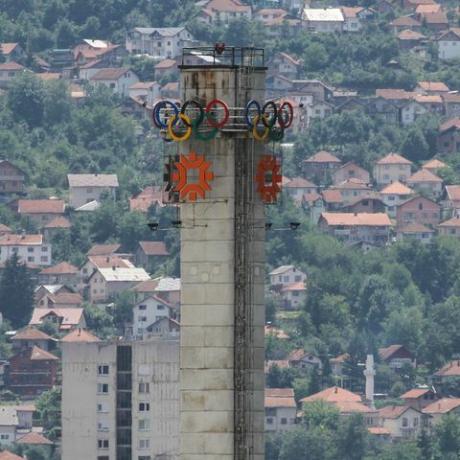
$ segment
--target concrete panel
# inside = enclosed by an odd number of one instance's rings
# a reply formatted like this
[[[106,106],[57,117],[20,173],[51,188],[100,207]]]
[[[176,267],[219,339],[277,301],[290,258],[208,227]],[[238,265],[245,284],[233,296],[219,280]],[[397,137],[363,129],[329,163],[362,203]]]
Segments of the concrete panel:
[[[194,305],[182,311],[181,318],[181,324],[184,324],[192,326],[232,326],[234,323],[234,317],[232,309],[227,305]]]
[[[233,371],[225,369],[182,369],[181,376],[181,386],[182,390],[229,390],[233,388]]]
[[[233,411],[212,411],[202,412],[203,411],[196,412],[182,411],[181,424],[182,432],[195,433],[218,433],[233,432]],[[207,440],[214,435],[207,434]]]

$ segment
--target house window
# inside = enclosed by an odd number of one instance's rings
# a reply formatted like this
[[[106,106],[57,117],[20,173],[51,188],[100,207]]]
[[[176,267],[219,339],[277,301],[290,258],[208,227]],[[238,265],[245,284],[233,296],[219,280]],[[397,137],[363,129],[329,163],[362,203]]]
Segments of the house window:
[[[409,423],[407,418],[405,417],[403,417],[402,422],[402,427],[408,427]]]
[[[7,440],[9,439],[9,435],[7,434],[1,434],[0,436],[0,440]]]
[[[140,456],[139,455],[138,460],[151,460],[151,456]]]
[[[273,424],[273,420],[270,416],[269,418],[266,418],[266,422],[268,425],[272,425]]]
[[[298,297],[299,296],[299,292],[298,291],[294,291],[293,293],[293,297]]]
[[[140,431],[145,431],[149,430],[150,426],[150,420],[148,419],[140,419],[138,422],[138,427]]]
[[[111,89],[115,89],[115,83],[110,83],[110,87]]]
[[[413,426],[416,427],[418,426],[419,421],[418,417],[415,417],[413,421]]]
[[[164,310],[165,308],[165,306],[161,304],[158,304],[157,306],[157,310]]]
[[[140,382],[139,385],[139,393],[149,393],[149,383],[147,382]]]
[[[140,305],[139,306],[139,310],[146,310],[147,306],[144,304]]]
[[[42,261],[40,262],[48,262],[48,256],[41,256],[40,260]]]
[[[98,368],[98,375],[108,375],[109,373],[109,366],[107,365],[99,365]]]
[[[418,209],[421,210],[423,210],[423,203],[419,203],[418,205]]]
[[[109,390],[109,385],[106,383],[98,383],[97,386],[97,393],[100,394],[108,394]]]
[[[139,316],[138,319],[139,322],[145,322],[147,321],[147,317],[145,316]]]
[[[139,411],[143,412],[145,411],[149,411],[150,409],[150,404],[148,403],[139,403]]]
[[[27,261],[33,263],[35,260],[35,258],[33,257],[29,257],[28,256]]]
[[[109,440],[105,440],[99,439],[98,442],[98,448],[101,449],[108,449],[109,447]]]
[[[295,281],[296,282],[300,282],[301,281],[301,277],[299,274],[297,277],[296,275],[294,279]]]
[[[282,425],[286,425],[287,423],[287,418],[283,418],[285,417],[281,418],[281,423]]]
[[[289,282],[289,276],[284,276],[284,282]]]
[[[33,253],[34,252],[34,248],[32,247],[28,247],[27,250],[29,253]]]
[[[109,456],[99,456],[98,455],[97,460],[109,460]]]
[[[148,439],[140,439],[139,442],[139,448],[142,449],[148,449],[150,446],[150,440]]]

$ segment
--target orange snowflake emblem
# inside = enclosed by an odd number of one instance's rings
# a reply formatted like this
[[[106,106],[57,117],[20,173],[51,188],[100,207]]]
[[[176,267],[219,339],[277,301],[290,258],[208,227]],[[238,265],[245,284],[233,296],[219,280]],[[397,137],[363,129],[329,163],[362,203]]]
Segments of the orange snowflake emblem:
[[[175,163],[177,170],[173,174],[173,181],[177,183],[174,190],[180,193],[180,199],[186,200],[187,198],[191,201],[196,201],[198,197],[204,199],[206,192],[211,190],[211,187],[208,182],[214,180],[214,173],[208,170],[211,166],[211,162],[205,161],[204,155],[198,155],[193,151],[186,155],[180,155],[179,161]],[[193,182],[190,182],[189,173],[194,171],[194,169],[197,180]]]
[[[275,156],[263,155],[258,164],[256,176],[257,191],[259,194],[263,202],[268,204],[276,202],[277,197],[281,190],[282,177],[280,171],[280,165]]]

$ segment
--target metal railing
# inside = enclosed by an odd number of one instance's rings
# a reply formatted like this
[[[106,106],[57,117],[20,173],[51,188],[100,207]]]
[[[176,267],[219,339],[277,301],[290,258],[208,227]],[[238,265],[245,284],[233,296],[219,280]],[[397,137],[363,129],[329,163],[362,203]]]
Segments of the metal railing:
[[[181,66],[202,67],[210,66],[235,67],[250,67],[259,68],[265,66],[265,54],[263,48],[243,47],[227,47],[221,43],[214,46],[202,47],[189,47],[183,48]]]

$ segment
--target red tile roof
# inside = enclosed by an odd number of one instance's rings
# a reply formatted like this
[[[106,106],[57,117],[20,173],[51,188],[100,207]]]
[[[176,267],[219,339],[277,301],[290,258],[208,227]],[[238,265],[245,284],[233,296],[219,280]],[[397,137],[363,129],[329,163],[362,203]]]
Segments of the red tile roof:
[[[460,376],[460,360],[452,360],[446,364],[433,375],[444,377],[453,376]]]
[[[390,21],[390,26],[405,26],[403,27],[410,26],[421,26],[421,23],[413,18],[409,16],[404,16],[397,18],[391,22]]]
[[[423,168],[426,169],[430,170],[433,169],[441,169],[447,167],[447,164],[443,162],[438,159],[435,158],[423,163]]]
[[[114,267],[121,268],[131,268],[135,266],[128,260],[120,257],[121,256],[107,255],[97,255],[95,256],[88,256],[88,261],[95,265],[95,267],[99,268],[110,268]]]
[[[28,326],[21,330],[16,333],[11,339],[12,340],[52,340],[52,337],[45,333],[33,327]]]
[[[460,185],[447,185],[445,188],[449,200],[454,201],[460,201]]]
[[[265,388],[265,395],[271,397],[283,397],[285,398],[294,397],[294,390],[291,388]]]
[[[406,29],[406,30],[401,31],[397,36],[399,40],[421,40],[425,38],[426,38],[426,36],[416,31]]]
[[[295,291],[305,291],[306,289],[305,283],[303,282],[296,282],[283,286],[282,291],[282,292]]]
[[[434,230],[422,224],[413,222],[415,223],[410,223],[405,226],[398,229],[397,232],[402,234],[406,234],[427,233],[434,233]]]
[[[71,224],[69,220],[66,218],[62,216],[58,216],[45,225],[43,228],[59,228],[66,229],[71,228]]]
[[[341,414],[354,413],[374,413],[378,411],[369,407],[364,404],[364,403],[356,401],[334,401],[334,406],[338,409]]]
[[[65,210],[65,204],[63,200],[51,199],[40,199],[36,200],[18,200],[18,210],[19,214],[63,214]]]
[[[15,43],[0,43],[0,50],[1,54],[6,55],[10,54],[19,44],[17,42]]]
[[[53,445],[53,442],[41,434],[36,432],[32,431],[20,437],[16,442],[19,444],[40,445]]]
[[[409,160],[397,153],[389,153],[389,154],[382,158],[376,162],[377,165],[394,164],[399,164],[412,165],[413,163]]]
[[[328,225],[333,226],[372,226],[370,227],[379,226],[377,227],[386,226],[390,227],[392,224],[390,219],[386,213],[330,213],[326,212],[321,214],[321,219],[324,219]]]
[[[444,82],[424,81],[420,81],[418,84],[419,87],[426,91],[446,92],[450,91],[448,87]]]
[[[410,390],[406,392],[400,396],[400,399],[416,399],[422,396],[431,391],[430,389],[426,388],[416,388]]]
[[[296,408],[296,405],[294,397],[294,390],[291,388],[265,388],[265,407],[268,408],[272,407],[273,408],[279,407]]]
[[[91,247],[87,254],[89,256],[97,256],[110,255],[116,252],[120,249],[121,245],[116,243],[114,244],[96,244]]]
[[[440,5],[436,3],[431,3],[433,4],[421,4],[417,6],[416,10],[415,10],[417,14],[434,13],[441,11],[442,9],[441,5]]]
[[[309,158],[303,161],[305,163],[341,163],[341,160],[329,152],[325,151],[320,151],[315,154]]]
[[[363,7],[350,7],[342,6],[341,8],[343,16],[346,18],[356,18],[359,13],[365,10],[364,9]]]
[[[9,61],[11,62],[0,63],[0,70],[5,71],[16,71],[25,70],[25,67],[13,61]]]
[[[406,411],[410,409],[411,407],[407,405],[397,406],[393,405],[391,406],[387,406],[380,409],[378,411],[380,417],[386,419],[396,419],[403,415]]]
[[[333,402],[333,403],[342,401],[361,402],[361,397],[358,395],[340,387],[335,386],[324,390],[317,393],[304,398],[300,401],[303,403],[307,403],[316,401],[321,400],[328,402]]]
[[[230,12],[250,12],[252,7],[243,4],[238,0],[212,0],[206,5],[205,9],[209,11]]]
[[[454,217],[452,218],[447,220],[439,224],[438,227],[449,228],[459,228],[460,226],[460,217]]]
[[[383,88],[381,89],[376,89],[376,96],[391,100],[410,100],[414,96],[414,92],[408,92],[401,89]]]
[[[75,274],[79,272],[78,268],[64,261],[64,262],[59,263],[56,265],[43,269],[40,273],[42,275],[52,275],[71,274]]]
[[[59,358],[53,354],[42,349],[37,346],[33,346],[31,351],[30,358],[31,360],[38,361],[50,361],[58,360]]]
[[[441,133],[449,130],[453,128],[456,129],[460,129],[460,117],[456,117],[458,118],[453,118],[447,121],[440,125],[439,130]]]
[[[19,456],[7,450],[0,452],[0,460],[25,460],[24,457]]]
[[[100,340],[99,338],[88,331],[80,328],[77,328],[62,338],[60,342],[71,343],[77,342],[86,343],[99,342]]]
[[[59,308],[59,306],[66,306],[70,305],[73,306],[78,307],[82,304],[83,300],[82,296],[78,293],[61,292],[61,293],[48,295],[55,308]]]
[[[314,188],[317,186],[316,185],[309,181],[303,178],[299,177],[294,177],[296,178],[291,179],[288,183],[283,186],[286,188]]]
[[[89,79],[92,81],[108,80],[109,81],[118,80],[122,77],[129,72],[134,73],[128,68],[102,68]]]
[[[371,189],[368,184],[364,181],[360,179],[356,178],[350,178],[336,185],[331,186],[331,189],[354,189],[369,190]]]
[[[426,414],[444,414],[449,412],[460,407],[460,398],[443,398],[430,404],[421,411]]]
[[[147,280],[135,285],[132,289],[134,291],[139,292],[150,293],[155,292],[155,290],[159,283],[159,279],[150,279],[152,280]]]
[[[387,347],[381,348],[378,350],[380,358],[383,360],[387,360],[387,359],[391,358],[391,356],[402,348],[406,348],[402,345],[394,344]]]
[[[160,69],[166,69],[170,68],[175,67],[177,66],[177,62],[175,60],[171,59],[165,59],[156,64],[154,68],[157,70]]]
[[[4,224],[0,224],[0,233],[12,233],[12,229],[8,226]]]
[[[415,95],[414,100],[420,104],[437,104],[442,105],[443,101],[440,95]]]
[[[140,240],[139,245],[144,253],[148,256],[165,256],[169,255],[169,253],[164,242],[162,241],[141,241]]]
[[[413,190],[405,185],[398,181],[397,181],[388,185],[381,190],[380,193],[386,195],[409,195],[414,193]]]
[[[440,177],[436,175],[432,172],[427,169],[421,169],[410,176],[407,180],[408,184],[425,183],[441,183],[444,181]]]
[[[61,329],[65,329],[70,328],[79,324],[84,316],[84,312],[83,308],[76,308],[67,307],[63,308],[34,308],[32,313],[32,317],[29,323],[31,325],[38,325],[42,323],[44,317],[48,315],[53,315],[61,319],[62,319],[61,325]]]
[[[43,235],[22,235],[10,234],[6,234],[0,237],[0,246],[11,246],[34,245],[41,245],[43,242]]]
[[[339,204],[343,202],[343,198],[340,192],[340,190],[334,189],[327,189],[322,192],[322,196],[325,202],[328,203],[339,203]]]
[[[368,427],[367,429],[370,434],[375,435],[391,435],[391,433],[387,428],[381,427]]]
[[[442,24],[448,26],[449,22],[446,13],[443,11],[439,11],[437,12],[432,12],[424,13],[423,15],[424,23],[429,24]]]
[[[130,211],[136,210],[142,212],[148,212],[150,206],[155,205],[163,206],[163,191],[161,187],[153,186],[149,186],[136,196],[130,199]]]

